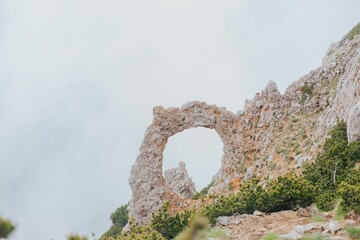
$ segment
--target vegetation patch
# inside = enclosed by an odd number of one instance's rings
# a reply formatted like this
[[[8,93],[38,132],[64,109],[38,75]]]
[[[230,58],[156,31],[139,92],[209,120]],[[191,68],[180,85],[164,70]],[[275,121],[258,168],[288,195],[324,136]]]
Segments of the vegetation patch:
[[[347,39],[352,40],[353,40],[355,36],[360,34],[360,23],[359,23],[355,26],[354,26],[346,36]]]
[[[273,212],[283,210],[295,209],[296,207],[301,206],[305,207],[310,205],[314,201],[315,197],[314,193],[315,190],[311,183],[306,180],[291,173],[271,181],[266,188],[262,188],[259,184],[259,179],[255,178],[242,185],[238,193],[234,195],[220,197],[213,203],[204,207],[201,211],[202,215],[207,216],[212,224],[216,223],[216,218],[220,216],[230,216],[236,213],[245,214],[253,213],[256,209],[265,212]]]
[[[300,92],[301,90],[302,95],[301,102],[304,102],[307,98],[307,97],[312,95],[313,94],[313,90],[309,85],[305,85],[299,88]]]
[[[151,222],[151,227],[158,232],[164,237],[167,239],[172,239],[174,238],[182,231],[187,227],[191,217],[194,212],[195,211],[186,211],[183,213],[176,213],[174,216],[167,212],[167,211],[169,204],[167,201],[156,214],[153,214]]]
[[[1,217],[0,218],[0,238],[6,238],[12,233],[15,228],[14,224],[9,220],[5,219]]]
[[[351,239],[355,240],[360,239],[360,226],[353,226],[349,227],[346,227],[345,230],[350,239]]]
[[[340,121],[330,132],[330,137],[326,140],[321,153],[316,158],[314,163],[306,165],[303,173],[305,178],[313,183],[316,188],[316,203],[319,209],[326,211],[333,209],[339,197],[343,199],[341,204],[344,210],[348,210],[352,209],[360,213],[359,204],[360,206],[360,174],[359,170],[353,170],[356,163],[360,162],[360,142],[355,142],[348,144],[347,138],[346,125],[345,121]]]
[[[128,204],[127,204],[120,206],[116,211],[111,214],[110,218],[112,222],[112,225],[108,231],[104,233],[102,237],[115,237],[121,235],[121,234],[123,227],[125,227],[128,222],[128,212],[127,207],[128,209]]]
[[[210,188],[213,186],[214,182],[213,181],[211,182],[199,192],[198,192],[192,196],[192,199],[196,200],[199,199],[206,197]]]

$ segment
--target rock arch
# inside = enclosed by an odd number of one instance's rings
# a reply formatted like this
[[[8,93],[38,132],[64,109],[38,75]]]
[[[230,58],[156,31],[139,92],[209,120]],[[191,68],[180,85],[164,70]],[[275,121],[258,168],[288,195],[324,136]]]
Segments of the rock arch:
[[[163,152],[169,137],[190,128],[203,127],[213,129],[217,132],[223,143],[223,153],[222,161],[235,158],[236,138],[238,129],[236,125],[237,116],[224,108],[220,108],[215,105],[208,105],[204,102],[194,101],[183,105],[179,108],[170,107],[168,109],[158,106],[153,109],[153,122],[147,129],[136,162],[131,170],[129,182],[132,192],[132,196],[129,207],[129,215],[141,224],[149,223],[152,213],[158,210],[166,199],[166,195],[171,192],[170,188],[165,184],[162,167],[163,165]]]

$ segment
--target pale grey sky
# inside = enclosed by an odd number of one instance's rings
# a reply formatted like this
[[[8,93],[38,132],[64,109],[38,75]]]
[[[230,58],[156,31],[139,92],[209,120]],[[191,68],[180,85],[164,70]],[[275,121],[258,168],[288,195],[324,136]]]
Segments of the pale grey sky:
[[[276,81],[282,93],[289,84],[319,65],[330,43],[337,41],[360,20],[360,0],[296,0],[290,1],[272,0],[225,1],[165,0],[102,0],[0,0],[0,215],[10,218],[19,225],[11,240],[34,239],[64,239],[69,232],[76,232],[89,235],[94,231],[99,237],[110,225],[109,214],[130,199],[130,191],[127,181],[130,168],[135,161],[145,130],[152,120],[152,106],[178,106],[190,100],[200,100],[226,107],[235,112],[242,108],[245,99],[253,97],[270,79]],[[169,167],[176,166],[179,160],[184,160],[199,189],[205,186],[220,166],[222,146],[219,138],[213,130],[191,129],[171,138],[164,154],[164,166]]]

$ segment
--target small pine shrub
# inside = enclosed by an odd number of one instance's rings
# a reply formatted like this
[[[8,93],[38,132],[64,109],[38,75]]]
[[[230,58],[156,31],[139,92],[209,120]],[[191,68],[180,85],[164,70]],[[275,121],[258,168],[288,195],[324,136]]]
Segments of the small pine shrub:
[[[259,196],[261,199],[263,211],[272,211],[270,212],[292,209],[294,209],[300,206],[303,207],[309,206],[313,203],[315,196],[315,189],[313,185],[308,181],[291,173],[281,176],[274,180],[270,182],[269,186],[267,186],[266,191],[263,196]]]
[[[192,199],[196,200],[199,199],[206,197],[210,188],[213,186],[214,182],[213,181],[211,182],[199,192],[198,192],[192,196]]]
[[[11,221],[6,219],[3,219],[1,216],[0,218],[0,238],[6,238],[12,233],[15,228],[15,227]]]
[[[128,212],[127,207],[128,209],[128,204],[127,204],[120,206],[116,211],[111,214],[110,218],[114,226],[124,227],[128,222]]]
[[[202,215],[207,216],[212,224],[215,224],[217,216],[229,216],[235,213],[245,214],[250,214],[257,210],[265,212],[270,212],[293,209],[299,206],[304,207],[311,205],[312,202],[313,204],[315,191],[313,185],[308,181],[291,173],[274,180],[264,189],[258,184],[260,180],[255,178],[244,184],[236,195],[232,195],[225,197],[220,197],[213,203],[204,207],[201,211]]]
[[[183,213],[176,213],[174,216],[167,212],[167,211],[169,204],[170,203],[166,202],[162,206],[157,213],[152,215],[151,223],[151,227],[161,234],[164,238],[168,239],[172,239],[176,237],[182,230],[186,228],[193,213],[193,211],[186,211]]]
[[[339,196],[342,200],[341,204],[342,208],[346,211],[354,210],[356,213],[360,213],[360,169],[356,169],[358,170],[354,170],[350,171],[346,179],[339,186],[338,191],[337,191]]]
[[[351,173],[356,163],[360,161],[360,142],[354,142],[349,145],[347,139],[346,124],[344,121],[340,121],[330,132],[330,137],[326,140],[322,151],[316,158],[314,163],[305,165],[303,173],[304,178],[312,182],[316,187],[316,203],[319,209],[326,211],[332,210],[336,202],[339,197],[344,197],[343,205],[348,208],[355,207],[359,200],[358,185],[355,183],[350,185],[349,173]],[[345,195],[347,194],[356,194],[354,195]]]
[[[127,207],[128,209],[128,204],[126,204],[121,206],[116,210],[116,211],[111,214],[110,218],[112,222],[112,225],[108,231],[104,233],[102,237],[115,237],[121,235],[122,230],[124,226],[128,223],[128,212]]]
[[[299,88],[301,89],[299,89],[301,92],[302,93],[301,102],[304,102],[306,100],[307,96],[311,96],[313,94],[313,90],[309,85],[305,85]]]
[[[129,220],[129,230],[122,234],[115,237],[102,236],[100,240],[165,240],[165,238],[159,233],[150,226],[138,226],[133,220]]]

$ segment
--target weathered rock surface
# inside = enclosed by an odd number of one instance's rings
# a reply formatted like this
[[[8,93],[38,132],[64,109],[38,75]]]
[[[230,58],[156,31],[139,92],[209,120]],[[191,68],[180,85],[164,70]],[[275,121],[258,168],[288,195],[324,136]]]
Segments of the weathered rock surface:
[[[218,133],[224,145],[221,168],[214,178],[214,183],[208,192],[213,193],[226,193],[237,190],[241,182],[256,176],[266,181],[281,175],[290,170],[301,171],[301,165],[306,161],[312,161],[318,152],[328,132],[338,121],[342,119],[348,122],[349,141],[359,139],[359,107],[355,107],[360,101],[360,34],[351,39],[345,37],[337,43],[331,45],[320,67],[312,71],[290,85],[282,95],[279,91],[274,81],[270,81],[264,90],[256,94],[252,100],[247,100],[242,110],[235,114],[223,108],[197,101],[188,103],[178,108],[173,107],[166,109],[160,106],[155,107],[153,111],[153,121],[146,131],[136,162],[131,171],[129,182],[132,192],[132,198],[129,207],[129,214],[142,224],[150,222],[151,213],[158,210],[174,191],[166,182],[162,174],[162,168],[163,154],[168,138],[179,132],[190,128],[201,127],[213,129]]]
[[[360,100],[353,108],[350,115],[348,119],[347,131],[348,137],[348,141],[351,142],[357,141],[360,140]]]
[[[184,105],[180,108],[171,108],[165,109],[159,106],[154,108],[153,113],[154,117],[153,122],[148,128],[141,146],[139,155],[134,166],[132,167],[129,182],[132,192],[132,196],[129,207],[129,214],[133,217],[140,223],[144,224],[150,222],[151,214],[159,209],[165,199],[166,194],[172,192],[171,188],[166,183],[162,173],[163,154],[168,138],[179,132],[196,127],[203,127],[213,129],[218,133],[224,144],[224,151],[223,162],[235,159],[238,140],[236,132],[240,130],[236,126],[236,122],[237,116],[224,108],[220,108],[214,105],[208,105],[203,102],[195,101]]]
[[[268,214],[261,216],[249,215],[247,214],[224,217],[220,217],[217,219],[227,219],[224,225],[221,221],[217,221],[217,227],[221,228],[228,232],[232,239],[243,240],[258,240],[263,239],[264,236],[269,233],[273,233],[282,239],[304,239],[304,236],[311,235],[316,239],[333,239],[344,240],[349,239],[344,229],[348,226],[355,226],[360,224],[360,219],[349,221],[349,219],[336,221],[332,220],[321,222],[313,222],[311,216],[303,217],[298,215],[298,213],[293,211],[282,211]],[[333,215],[329,215],[330,219],[334,217]],[[320,233],[323,238],[318,237]]]
[[[191,198],[196,192],[195,184],[189,176],[185,166],[185,163],[181,161],[178,167],[169,169],[164,172],[165,183],[176,193],[181,197],[186,198]]]

